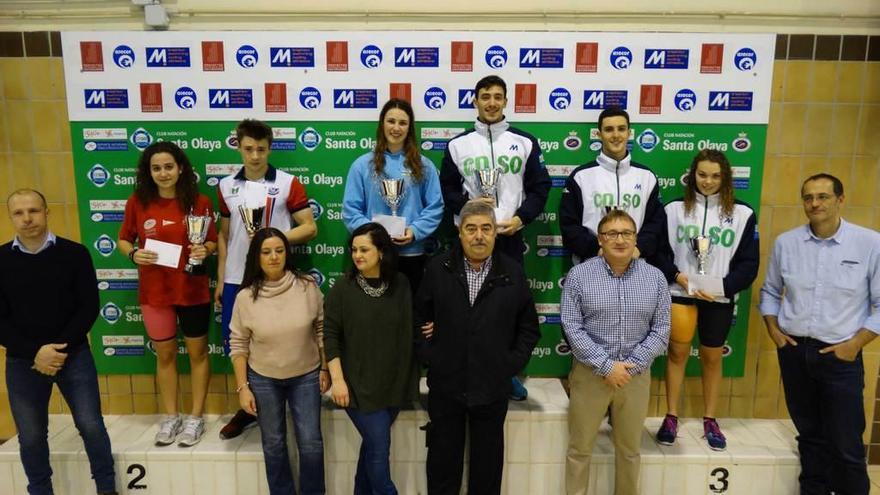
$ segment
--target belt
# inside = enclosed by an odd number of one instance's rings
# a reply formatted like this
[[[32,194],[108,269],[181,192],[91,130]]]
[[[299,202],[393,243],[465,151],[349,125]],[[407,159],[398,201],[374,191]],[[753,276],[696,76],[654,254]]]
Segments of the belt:
[[[812,346],[827,347],[833,345],[829,343],[816,339],[810,337],[802,336],[798,336],[788,335],[799,344],[812,345]]]

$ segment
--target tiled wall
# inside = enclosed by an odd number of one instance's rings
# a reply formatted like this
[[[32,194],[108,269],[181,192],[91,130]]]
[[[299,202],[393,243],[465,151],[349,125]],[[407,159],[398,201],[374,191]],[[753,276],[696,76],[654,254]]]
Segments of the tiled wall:
[[[880,193],[880,36],[848,36],[778,35],[761,212],[762,262],[766,261],[773,239],[781,232],[806,222],[799,199],[799,185],[803,177],[821,171],[831,172],[844,180],[847,201],[844,216],[857,223],[880,230],[880,208],[874,198]],[[17,187],[36,187],[45,192],[51,205],[51,227],[60,235],[79,239],[61,54],[58,32],[0,33],[0,199]],[[753,311],[749,327],[749,350],[744,378],[724,379],[718,416],[774,418],[787,416],[779,378],[778,360],[757,311]],[[103,408],[112,413],[157,413],[157,397],[152,375],[100,376]],[[880,364],[880,338],[865,351],[866,381],[865,407],[869,426],[865,436],[880,444],[880,415],[874,424],[878,368]],[[232,377],[214,375],[209,393],[207,413],[229,412],[238,405]],[[687,378],[685,387],[683,415],[697,416],[703,413],[700,380]],[[0,381],[0,439],[14,434],[4,383]],[[665,413],[665,398],[662,380],[654,380],[649,415]],[[12,238],[11,227],[7,219],[0,217],[0,241]],[[188,375],[181,382],[182,408],[190,404]],[[65,407],[56,394],[51,409],[57,413]],[[880,463],[880,445],[870,453],[873,463]],[[752,293],[757,303],[757,290]]]

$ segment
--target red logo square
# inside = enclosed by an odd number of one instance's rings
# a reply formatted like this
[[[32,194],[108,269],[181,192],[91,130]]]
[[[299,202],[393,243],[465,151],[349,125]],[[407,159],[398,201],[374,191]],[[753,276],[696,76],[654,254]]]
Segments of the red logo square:
[[[537,89],[537,84],[521,84],[517,83],[515,86],[515,102],[514,111],[517,113],[536,113]]]
[[[326,69],[328,72],[335,71],[348,71],[348,41],[326,41]]]
[[[102,44],[100,41],[81,41],[80,46],[82,65],[82,72],[99,71],[104,71]]]
[[[201,45],[202,51],[202,57],[203,71],[225,71],[224,60],[224,49],[222,41],[202,41]]]
[[[473,41],[451,41],[451,72],[471,72],[473,69]]]
[[[720,74],[722,71],[724,44],[714,44],[704,43],[702,46],[700,72],[702,73],[715,74]]]
[[[412,99],[412,87],[411,83],[390,83],[389,91],[390,95],[390,98],[396,98],[405,100],[411,103]]]
[[[576,72],[586,72],[593,73],[597,72],[598,46],[598,42],[578,42],[576,46]]]
[[[662,85],[641,85],[640,110],[639,114],[661,114],[662,92]]]
[[[287,98],[286,83],[265,83],[265,96],[266,112],[287,112]]]
[[[145,113],[152,112],[163,112],[163,107],[161,83],[140,83],[141,111]]]

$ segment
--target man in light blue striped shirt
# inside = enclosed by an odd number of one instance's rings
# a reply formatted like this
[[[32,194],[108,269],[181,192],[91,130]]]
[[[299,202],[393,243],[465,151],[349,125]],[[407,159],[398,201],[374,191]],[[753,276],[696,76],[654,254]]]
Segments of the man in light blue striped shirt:
[[[570,376],[569,441],[566,468],[566,493],[586,495],[588,491],[591,455],[600,425],[609,407],[614,421],[612,432],[615,449],[615,494],[639,494],[641,434],[649,400],[650,366],[655,358],[665,351],[669,339],[671,300],[666,279],[659,270],[640,259],[634,259],[636,227],[632,218],[622,210],[613,210],[598,223],[601,254],[574,267],[567,275],[562,294],[561,313],[562,326],[575,358]]]
[[[776,240],[761,292],[760,308],[771,339],[776,343],[787,407],[797,430],[802,469],[800,477],[801,493],[825,493],[868,494],[870,486],[862,437],[865,427],[865,416],[863,403],[864,371],[861,349],[880,332],[880,233],[846,222],[839,214],[844,202],[843,185],[835,176],[819,173],[807,179],[802,186],[802,200],[809,223],[781,234]]]

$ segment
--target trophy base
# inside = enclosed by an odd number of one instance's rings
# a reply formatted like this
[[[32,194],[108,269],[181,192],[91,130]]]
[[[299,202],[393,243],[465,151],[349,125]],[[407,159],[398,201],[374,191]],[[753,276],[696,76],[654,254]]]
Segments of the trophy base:
[[[200,276],[207,275],[207,268],[205,264],[201,264],[196,265],[188,263],[185,266],[184,270],[187,274],[196,276]]]

